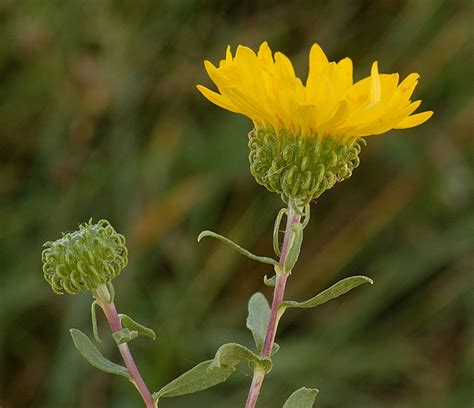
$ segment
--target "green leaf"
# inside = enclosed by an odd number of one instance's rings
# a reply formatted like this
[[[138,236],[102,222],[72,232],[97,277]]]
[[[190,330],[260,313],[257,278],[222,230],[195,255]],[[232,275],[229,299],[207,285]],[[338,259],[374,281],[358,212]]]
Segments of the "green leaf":
[[[242,361],[248,361],[252,369],[261,371],[266,374],[270,372],[272,367],[272,363],[270,359],[261,357],[256,354],[246,347],[236,343],[228,343],[223,345],[218,349],[211,365],[211,367],[234,367]]]
[[[119,317],[123,325],[127,328],[133,331],[137,331],[139,333],[138,334],[146,336],[151,338],[155,341],[156,337],[155,331],[137,322],[127,315],[125,314],[119,314]]]
[[[70,332],[76,347],[80,354],[93,366],[108,373],[119,375],[131,380],[131,376],[126,368],[122,366],[112,362],[104,357],[87,336],[78,329],[70,329]]]
[[[206,230],[200,233],[197,239],[199,243],[204,237],[211,237],[216,239],[228,245],[233,249],[243,255],[253,260],[267,264],[273,265],[274,266],[278,266],[278,262],[275,259],[267,257],[258,256],[254,254],[243,248],[229,239],[225,237],[211,231]]]
[[[299,308],[309,308],[318,306],[325,303],[346,293],[352,289],[362,284],[368,283],[373,284],[373,280],[364,276],[353,276],[342,280],[310,299],[302,302],[290,301],[285,301],[280,305],[279,312],[281,314],[288,308],[294,307]]]
[[[280,246],[279,241],[280,227],[282,219],[284,215],[288,216],[288,212],[287,208],[282,208],[279,212],[275,220],[273,234],[273,245],[274,251],[277,256],[280,256],[281,254]]]
[[[248,315],[246,323],[247,328],[251,331],[258,351],[261,352],[264,342],[270,314],[270,307],[263,293],[257,292],[250,299],[248,305]]]
[[[312,408],[317,395],[320,391],[317,389],[313,389],[302,387],[291,394],[287,401],[284,404],[283,408]]]
[[[138,337],[138,332],[134,330],[130,331],[129,329],[125,327],[120,330],[113,333],[112,335],[118,346],[119,345],[129,342],[137,337]]]
[[[161,397],[174,397],[193,393],[204,390],[227,380],[228,377],[235,372],[235,367],[211,367],[213,360],[209,360],[201,363],[181,375],[166,385],[153,395],[154,400],[157,401]]]
[[[287,256],[286,256],[283,268],[284,272],[291,272],[299,257],[300,252],[303,239],[303,233],[304,229],[303,224],[297,223],[292,225],[292,233],[290,239],[289,248]]]

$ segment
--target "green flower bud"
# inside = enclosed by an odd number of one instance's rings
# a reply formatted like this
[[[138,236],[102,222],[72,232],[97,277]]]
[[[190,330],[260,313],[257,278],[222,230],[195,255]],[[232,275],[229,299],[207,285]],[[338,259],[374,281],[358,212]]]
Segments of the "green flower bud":
[[[333,187],[336,182],[349,178],[352,174],[353,169],[359,165],[359,155],[361,148],[361,143],[365,143],[364,139],[348,144],[329,137],[319,141],[314,137],[301,135],[282,130],[277,133],[272,129],[260,129],[256,128],[249,133],[249,153],[250,169],[252,174],[258,183],[264,186],[270,191],[279,193],[286,204],[290,200],[301,206],[320,196],[323,192]]]
[[[79,231],[63,234],[62,238],[52,242],[45,242],[41,257],[43,264],[43,271],[45,279],[51,286],[54,292],[61,294],[65,292],[72,294],[96,289],[99,285],[106,284],[116,277],[127,264],[128,260],[128,253],[125,244],[125,237],[115,231],[108,221],[102,220],[95,224],[90,221],[79,226]]]

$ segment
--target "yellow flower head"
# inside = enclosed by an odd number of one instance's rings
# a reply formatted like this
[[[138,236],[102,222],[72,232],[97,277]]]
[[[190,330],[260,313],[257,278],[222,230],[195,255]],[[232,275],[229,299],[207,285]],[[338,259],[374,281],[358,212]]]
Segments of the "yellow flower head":
[[[421,102],[410,99],[420,76],[415,73],[410,74],[399,84],[399,74],[379,74],[377,61],[373,63],[370,76],[353,84],[352,61],[347,57],[338,62],[329,62],[319,45],[313,44],[309,58],[309,72],[305,86],[296,75],[291,62],[284,54],[277,51],[274,55],[265,41],[256,55],[249,47],[239,46],[234,58],[228,46],[225,59],[217,67],[205,60],[206,71],[220,92],[215,92],[201,85],[196,87],[210,101],[223,108],[246,115],[253,121],[255,128],[250,138],[252,172],[259,182],[271,190],[281,192],[283,197],[308,200],[308,195],[317,196],[336,182],[349,176],[353,168],[357,166],[359,148],[356,142],[362,137],[384,133],[392,129],[410,128],[419,125],[429,119],[433,112],[429,111],[413,114]],[[276,169],[281,176],[282,169],[274,163],[287,146],[283,139],[291,144],[296,141],[310,149],[320,149],[318,154],[302,154],[311,165],[301,166],[301,160],[295,159],[294,155],[301,156],[301,151],[286,152],[291,158],[280,165],[286,166],[298,160],[284,192],[280,180],[273,186],[267,180]],[[255,143],[261,148],[266,146],[277,151],[274,157],[254,157]],[[352,153],[340,152],[341,146],[356,149]],[[300,175],[299,187],[295,187],[294,174]],[[329,178],[317,174],[329,171]],[[253,163],[256,159],[260,167],[258,172]],[[315,188],[318,181],[326,184]],[[302,193],[301,189],[304,184],[307,191]],[[318,164],[325,166],[322,171]],[[268,168],[262,169],[265,162]]]

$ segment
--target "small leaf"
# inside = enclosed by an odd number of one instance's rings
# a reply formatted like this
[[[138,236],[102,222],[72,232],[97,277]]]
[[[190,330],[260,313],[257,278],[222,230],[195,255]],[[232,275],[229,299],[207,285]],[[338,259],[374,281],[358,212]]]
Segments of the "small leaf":
[[[118,346],[119,345],[120,345],[128,342],[136,338],[139,334],[138,332],[134,330],[130,331],[129,329],[125,327],[120,330],[113,333],[112,335]]]
[[[272,367],[272,363],[270,359],[261,357],[256,354],[246,347],[236,343],[228,343],[223,345],[218,349],[211,365],[211,367],[234,367],[239,363],[244,360],[248,361],[252,369],[256,369],[265,373],[266,374],[270,372]]]
[[[204,237],[211,237],[221,241],[228,245],[233,249],[243,255],[253,260],[267,264],[278,266],[278,262],[275,259],[267,257],[258,256],[254,254],[243,248],[229,239],[225,237],[211,231],[206,230],[200,233],[197,239],[199,243]]]
[[[306,228],[310,220],[311,211],[311,207],[309,203],[304,207],[303,214],[303,220],[302,224],[303,228]]]
[[[265,297],[262,293],[256,292],[250,299],[248,305],[248,315],[246,323],[247,328],[251,331],[258,351],[261,352],[264,342],[270,314],[270,307]]]
[[[273,277],[267,278],[267,275],[265,275],[264,278],[264,284],[270,287],[275,287],[276,281],[276,275],[271,276]]]
[[[119,314],[119,317],[121,321],[124,326],[131,330],[137,331],[140,335],[143,335],[151,338],[155,341],[156,337],[155,331],[133,320],[132,318],[125,314]]]
[[[105,372],[118,375],[123,376],[131,380],[131,376],[126,368],[122,366],[112,362],[104,357],[87,336],[78,329],[70,329],[70,332],[76,347],[80,354],[93,366]]]
[[[283,265],[284,272],[291,272],[299,257],[300,252],[303,239],[303,233],[304,229],[302,224],[298,223],[292,225],[292,233],[290,239],[289,248],[288,253],[285,259],[284,266]]]
[[[115,297],[115,289],[111,281],[110,281],[106,284],[108,292],[110,296],[109,299],[109,303],[112,303],[114,301]]]
[[[281,254],[280,246],[279,241],[280,227],[282,219],[284,215],[288,216],[288,212],[287,208],[282,208],[279,212],[275,220],[273,234],[273,245],[274,251],[277,256],[280,256]]]
[[[287,401],[284,404],[283,408],[312,408],[317,395],[320,391],[317,389],[313,389],[302,387],[291,394]]]
[[[212,359],[199,364],[175,379],[166,385],[157,392],[152,395],[156,403],[160,397],[173,397],[198,392],[214,386],[227,380],[228,377],[235,372],[235,367],[210,367],[213,361]]]
[[[279,309],[279,313],[281,314],[288,308],[294,307],[301,308],[309,308],[318,306],[325,303],[346,293],[352,289],[362,284],[368,283],[373,284],[373,280],[364,276],[354,276],[352,277],[346,278],[338,282],[329,288],[310,299],[302,302],[290,301],[286,301],[282,302]]]

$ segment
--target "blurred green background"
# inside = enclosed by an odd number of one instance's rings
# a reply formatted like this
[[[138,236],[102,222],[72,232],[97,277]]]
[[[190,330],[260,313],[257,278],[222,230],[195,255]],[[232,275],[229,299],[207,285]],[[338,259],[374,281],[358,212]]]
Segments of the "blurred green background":
[[[118,309],[157,329],[158,341],[139,339],[131,345],[146,380],[154,391],[199,361],[211,358],[220,344],[232,341],[253,344],[245,325],[248,297],[257,290],[272,295],[261,279],[270,269],[241,257],[215,241],[195,242],[201,229],[215,229],[259,254],[272,254],[271,235],[274,217],[281,205],[279,198],[257,185],[248,172],[247,134],[251,121],[213,106],[195,90],[195,83],[210,85],[202,64],[203,58],[216,62],[223,57],[227,44],[257,47],[263,39],[292,58],[299,76],[306,78],[308,53],[312,42],[319,42],[331,59],[353,58],[356,80],[368,75],[372,61],[378,59],[381,72],[421,73],[421,82],[414,95],[423,100],[422,110],[434,109],[434,117],[421,127],[369,139],[353,178],[325,193],[313,207],[300,261],[289,283],[287,298],[303,299],[352,274],[366,274],[375,280],[374,287],[363,286],[346,296],[314,310],[286,313],[277,339],[283,349],[274,358],[275,366],[264,385],[259,407],[280,407],[291,392],[300,386],[319,387],[318,407],[473,407],[474,373],[474,183],[472,2],[461,0],[305,1],[81,0],[0,0],[0,278],[0,407],[140,407],[138,395],[125,380],[97,371],[84,362],[74,348],[67,329],[74,326],[90,334],[89,295],[55,296],[42,277],[40,260],[41,244],[91,218],[106,218],[127,237],[131,263],[116,281]],[[161,407],[241,407],[251,379],[249,370],[243,365],[227,383],[197,395],[162,401]],[[111,340],[100,345],[105,355],[120,360]],[[104,338],[107,329],[101,317],[100,326]]]

